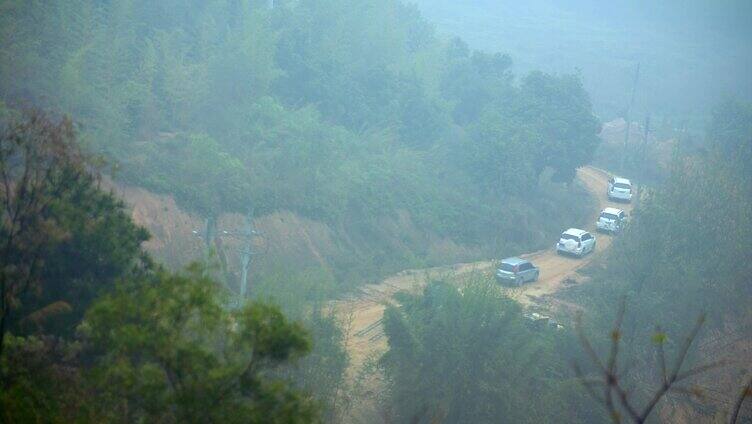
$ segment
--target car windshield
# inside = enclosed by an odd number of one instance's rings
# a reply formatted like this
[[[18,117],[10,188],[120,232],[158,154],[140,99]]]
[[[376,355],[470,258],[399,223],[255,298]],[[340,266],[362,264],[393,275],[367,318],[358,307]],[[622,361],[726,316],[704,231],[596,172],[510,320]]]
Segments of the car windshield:
[[[629,189],[632,187],[628,184],[622,183],[616,183],[613,185],[617,188],[624,189]]]
[[[502,271],[513,272],[514,272],[514,266],[508,263],[506,263],[502,262],[500,268]]]
[[[569,234],[564,233],[564,234],[561,235],[561,239],[564,240],[568,240],[579,241],[579,238],[576,236]]]
[[[600,217],[603,218],[611,220],[617,220],[618,218],[618,216],[610,213],[602,212],[604,213],[601,213]]]

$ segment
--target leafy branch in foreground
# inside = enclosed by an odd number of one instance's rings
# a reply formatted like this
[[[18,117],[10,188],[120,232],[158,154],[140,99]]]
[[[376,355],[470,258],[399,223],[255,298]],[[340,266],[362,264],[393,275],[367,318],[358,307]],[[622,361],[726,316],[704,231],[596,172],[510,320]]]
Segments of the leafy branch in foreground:
[[[629,420],[635,423],[644,423],[655,409],[658,403],[670,392],[690,394],[699,394],[697,390],[690,389],[677,385],[690,378],[725,365],[727,361],[723,360],[706,363],[682,372],[690,349],[705,321],[705,316],[701,315],[684,341],[672,366],[668,365],[664,348],[668,336],[658,327],[651,341],[656,345],[658,365],[660,370],[661,384],[643,407],[637,406],[634,400],[630,398],[631,392],[625,388],[623,379],[628,369],[620,370],[618,366],[623,319],[625,312],[625,302],[622,301],[617,316],[616,323],[610,335],[611,343],[609,354],[605,361],[600,358],[582,329],[581,318],[577,319],[577,332],[582,345],[590,360],[597,369],[597,377],[587,379],[578,363],[573,364],[577,377],[591,396],[604,405],[614,422],[622,422],[621,410],[625,411]]]
[[[288,320],[276,306],[252,301],[237,310],[227,310],[224,306],[226,300],[218,283],[210,278],[202,266],[192,265],[184,272],[175,274],[160,270],[148,278],[122,282],[114,292],[99,298],[88,311],[78,330],[94,363],[90,373],[98,407],[105,416],[104,421],[142,422],[305,423],[320,422],[319,406],[307,393],[293,389],[288,380],[276,377],[271,373],[279,366],[293,362],[310,352],[312,340],[300,323]]]

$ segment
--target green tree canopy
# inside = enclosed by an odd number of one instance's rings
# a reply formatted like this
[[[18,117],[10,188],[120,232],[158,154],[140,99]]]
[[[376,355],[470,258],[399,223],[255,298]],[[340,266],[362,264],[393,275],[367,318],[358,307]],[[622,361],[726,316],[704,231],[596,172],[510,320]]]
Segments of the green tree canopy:
[[[400,306],[387,308],[384,317],[384,327],[390,350],[380,359],[389,383],[390,402],[399,421],[432,420],[444,422],[549,422],[558,420],[573,421],[598,418],[598,414],[582,408],[584,397],[581,391],[573,392],[566,378],[568,367],[565,354],[573,352],[571,344],[553,329],[530,327],[531,322],[524,318],[519,303],[503,296],[497,284],[483,279],[476,279],[460,288],[444,282],[435,282],[428,285],[421,295],[405,295],[399,298]]]
[[[236,311],[228,311],[219,285],[204,275],[201,269],[195,266],[180,275],[160,271],[148,279],[123,283],[115,292],[98,300],[87,313],[81,331],[94,356],[93,380],[98,394],[99,409],[108,412],[109,419],[127,422],[138,421],[298,423],[313,422],[318,417],[317,407],[308,396],[290,389],[286,381],[270,379],[267,372],[280,364],[302,357],[310,350],[311,338],[299,323],[289,322],[276,307],[259,303],[250,303]]]

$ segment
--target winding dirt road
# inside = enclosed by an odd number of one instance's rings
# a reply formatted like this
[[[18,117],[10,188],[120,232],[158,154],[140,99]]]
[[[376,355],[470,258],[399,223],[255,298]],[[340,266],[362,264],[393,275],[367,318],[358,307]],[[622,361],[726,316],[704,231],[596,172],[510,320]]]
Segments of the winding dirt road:
[[[346,345],[350,358],[350,367],[348,371],[348,379],[353,382],[361,376],[370,360],[375,360],[386,351],[387,347],[381,324],[384,310],[393,300],[395,293],[402,291],[418,291],[430,280],[443,277],[450,277],[456,280],[474,273],[490,273],[493,269],[493,261],[481,261],[424,269],[403,271],[378,283],[365,286],[353,297],[335,302],[334,309],[342,321],[348,325]],[[582,259],[572,258],[557,255],[553,247],[555,241],[552,239],[552,248],[520,256],[529,260],[540,268],[540,276],[538,281],[519,288],[508,288],[508,295],[527,307],[535,306],[540,298],[552,295],[561,289],[566,279],[575,277],[577,271],[589,263],[601,252],[608,248],[612,237],[598,234],[596,252]],[[585,229],[594,233],[597,216],[604,207],[613,206],[629,211],[632,206],[623,204],[615,205],[607,200],[606,193],[608,173],[592,167],[585,167],[578,170],[577,177],[598,201],[599,208],[593,211],[592,217]]]

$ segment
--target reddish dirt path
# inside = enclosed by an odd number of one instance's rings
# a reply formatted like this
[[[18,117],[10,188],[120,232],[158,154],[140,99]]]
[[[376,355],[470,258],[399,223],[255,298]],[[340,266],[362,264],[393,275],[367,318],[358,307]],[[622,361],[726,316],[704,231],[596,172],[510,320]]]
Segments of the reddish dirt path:
[[[365,286],[353,297],[335,302],[334,309],[348,328],[346,345],[350,358],[350,366],[348,372],[348,380],[353,382],[362,377],[365,368],[369,361],[377,358],[386,351],[387,347],[381,323],[385,307],[392,302],[394,294],[400,291],[416,291],[421,289],[427,281],[445,276],[456,279],[476,273],[490,273],[494,262],[490,260],[424,269],[403,271],[378,283]],[[526,306],[534,306],[539,298],[552,295],[561,289],[566,278],[575,276],[578,270],[587,265],[610,245],[611,236],[597,234],[596,252],[582,259],[572,258],[557,255],[552,244],[552,248],[520,256],[531,261],[542,270],[538,281],[519,288],[509,289],[507,294]],[[598,201],[599,208],[595,210],[585,229],[594,233],[596,219],[601,210],[609,205],[630,211],[632,206],[622,204],[614,205],[606,199],[606,191],[608,174],[604,171],[591,167],[578,169],[577,176]],[[366,378],[366,392],[373,394],[378,391],[379,375],[372,375]],[[365,405],[354,405],[356,409],[360,409]],[[366,398],[357,401],[369,402]]]

